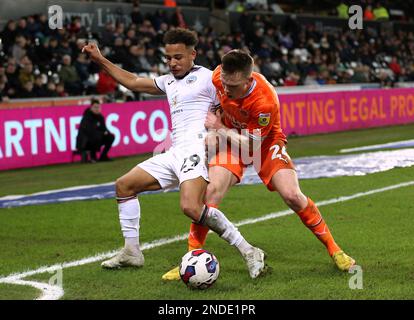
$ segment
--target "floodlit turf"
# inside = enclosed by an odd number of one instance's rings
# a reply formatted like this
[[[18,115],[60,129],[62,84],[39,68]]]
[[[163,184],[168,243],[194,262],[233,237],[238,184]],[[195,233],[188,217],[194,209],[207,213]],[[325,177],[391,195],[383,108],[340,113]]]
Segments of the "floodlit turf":
[[[140,270],[131,269],[115,271],[102,270],[99,262],[63,269],[64,299],[302,299],[414,299],[413,242],[414,225],[412,221],[414,185],[325,206],[320,208],[338,243],[363,267],[363,289],[350,289],[349,284],[352,274],[337,271],[324,248],[302,224],[295,214],[238,228],[248,240],[268,252],[268,264],[274,269],[267,276],[252,281],[238,252],[214,234],[209,235],[206,247],[218,257],[221,265],[221,273],[216,285],[205,291],[188,290],[181,282],[163,282],[160,275],[177,264],[186,249],[186,241],[181,241],[144,251],[147,264]],[[98,200],[5,209],[0,209],[0,278],[16,272],[22,272],[53,264],[77,260],[119,248],[123,241],[120,230],[115,200]],[[395,169],[365,176],[301,180],[302,191],[317,201],[344,196],[414,180],[414,167]],[[140,196],[142,212],[141,243],[188,233],[189,219],[179,212],[178,193]],[[233,222],[256,217],[287,209],[278,196],[261,185],[235,187],[230,191],[221,208]],[[324,154],[334,154],[341,148],[409,139],[410,125],[396,128],[375,129],[375,135],[384,134],[376,139],[366,137],[371,130],[355,132],[353,138],[343,133],[338,134],[336,146],[334,135],[290,139],[293,153],[302,156],[313,153],[314,139]],[[53,181],[52,177],[43,179],[44,189],[39,189],[43,184],[35,183],[24,189],[24,178],[28,181],[42,172],[60,172],[56,180],[70,176],[69,183],[75,183],[74,171],[80,170],[79,179],[88,184],[108,181],[102,175],[110,176],[119,174],[115,169],[109,173],[103,170],[105,164],[91,165],[89,173],[83,166],[77,164],[30,170],[16,170],[0,174],[2,192],[6,193],[4,175],[20,184],[20,192],[12,191],[8,193],[25,193],[69,185],[62,181]],[[0,299],[34,299],[40,292],[33,288],[18,285],[0,284]],[[47,282],[53,274],[45,273],[32,276],[24,279]],[[126,171],[136,159],[126,158],[117,161]],[[365,139],[363,143],[349,141],[360,137]]]
[[[414,209],[413,202],[400,200],[414,196],[414,187],[406,187],[320,208],[338,242],[358,260],[364,271],[364,290],[352,290],[347,287],[351,274],[337,272],[324,249],[302,225],[299,219],[294,215],[240,227],[246,238],[267,251],[273,271],[270,275],[256,281],[251,281],[238,253],[215,235],[210,235],[206,247],[215,253],[221,262],[221,275],[214,287],[204,292],[188,291],[181,282],[163,283],[159,277],[176,263],[185,250],[185,240],[146,251],[146,266],[141,270],[104,271],[95,263],[63,270],[64,299],[285,299],[351,299],[393,299],[414,298],[414,291],[410,283],[414,276],[411,269],[414,246],[412,242],[413,227],[409,213]],[[122,245],[115,205],[109,200],[18,208],[3,211],[1,234],[13,234],[13,237],[1,237],[1,274],[6,275],[14,271],[23,271],[45,265],[74,260],[115,249]],[[174,206],[178,201],[178,193],[142,196],[142,243],[187,232],[188,221]],[[414,178],[414,168],[404,168],[362,177],[347,177],[334,179],[303,180],[303,190],[317,201],[391,185]],[[286,208],[279,199],[261,186],[241,186],[231,191],[222,207],[233,221],[259,216]],[[47,281],[52,275],[47,273],[27,278]],[[255,199],[250,202],[240,201],[247,198]],[[334,185],[341,185],[340,190]]]
[[[151,155],[140,155],[140,156],[120,158],[116,159],[116,161],[92,164],[82,164],[78,163],[23,169],[4,171],[0,171],[0,196],[16,194],[25,194],[54,189],[80,185],[85,185],[110,182],[124,174],[132,168],[138,163],[149,157]],[[342,132],[325,135],[319,135],[300,137],[293,137],[289,138],[288,147],[288,152],[293,159],[300,157],[315,155],[328,155],[339,154],[340,149],[397,141],[402,140],[413,139],[414,124],[409,125],[368,129],[349,132]]]
[[[34,288],[27,286],[23,286],[7,284],[0,284],[0,300],[32,300],[41,293],[40,292],[40,291]]]

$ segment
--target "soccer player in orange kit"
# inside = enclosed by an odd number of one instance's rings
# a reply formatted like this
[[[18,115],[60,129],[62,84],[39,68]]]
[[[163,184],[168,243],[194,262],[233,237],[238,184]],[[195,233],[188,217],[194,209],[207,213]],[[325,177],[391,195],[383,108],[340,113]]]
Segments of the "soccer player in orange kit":
[[[242,154],[249,154],[253,153],[252,162],[260,178],[270,191],[277,191],[284,201],[300,218],[306,227],[324,244],[337,267],[341,270],[347,271],[355,264],[355,260],[343,252],[336,243],[328,227],[314,202],[303,194],[300,189],[297,174],[293,164],[286,150],[287,139],[281,128],[280,121],[280,108],[277,93],[271,84],[260,74],[253,71],[254,61],[248,53],[240,50],[233,50],[222,56],[222,64],[214,70],[212,80],[216,88],[223,114],[209,112],[204,126],[211,131],[210,139],[206,142],[210,150],[216,147],[217,135],[233,146],[240,146]],[[245,167],[251,163],[247,163],[228,146],[225,150],[220,149],[210,162],[209,175],[211,180],[206,192],[205,203],[210,206],[218,206],[229,188],[241,180]],[[192,223],[188,242],[190,250],[203,247],[206,239],[208,229],[196,223]],[[171,270],[163,276],[163,280],[170,280],[177,279],[177,268]]]

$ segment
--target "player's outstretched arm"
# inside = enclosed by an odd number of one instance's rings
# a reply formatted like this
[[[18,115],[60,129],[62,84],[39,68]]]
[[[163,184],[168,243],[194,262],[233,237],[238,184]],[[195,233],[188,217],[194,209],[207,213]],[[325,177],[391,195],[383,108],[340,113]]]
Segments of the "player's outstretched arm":
[[[127,88],[133,91],[142,92],[155,95],[163,95],[164,93],[157,88],[155,84],[153,79],[140,77],[117,66],[104,57],[101,53],[97,45],[93,43],[90,43],[82,48],[82,52],[87,53],[94,62],[98,64],[110,75],[118,82]]]

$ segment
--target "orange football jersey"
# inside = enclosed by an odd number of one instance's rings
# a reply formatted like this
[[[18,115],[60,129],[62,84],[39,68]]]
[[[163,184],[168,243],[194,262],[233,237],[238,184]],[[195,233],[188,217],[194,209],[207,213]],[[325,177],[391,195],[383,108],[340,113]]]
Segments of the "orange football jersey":
[[[286,142],[286,137],[282,131],[280,121],[280,107],[277,94],[273,86],[266,80],[264,76],[259,73],[253,72],[252,76],[254,80],[251,87],[244,97],[237,99],[231,99],[226,96],[220,79],[221,69],[220,65],[213,71],[212,81],[217,90],[217,94],[222,108],[224,112],[223,118],[223,122],[228,128],[247,129],[250,137],[253,138],[260,136],[263,140],[267,138],[273,139],[277,138]]]

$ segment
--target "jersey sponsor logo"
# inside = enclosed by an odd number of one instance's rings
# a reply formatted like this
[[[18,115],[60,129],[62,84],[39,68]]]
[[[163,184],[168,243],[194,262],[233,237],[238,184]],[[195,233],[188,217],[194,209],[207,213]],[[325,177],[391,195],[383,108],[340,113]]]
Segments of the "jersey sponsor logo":
[[[176,108],[177,106],[178,101],[178,97],[176,96],[175,95],[172,99],[172,104],[173,108]]]
[[[197,79],[198,78],[194,75],[189,76],[186,80],[186,84],[190,84],[196,81]]]
[[[171,85],[175,80],[172,80],[168,82],[167,85]]]
[[[258,120],[258,124],[261,126],[267,126],[270,122],[270,115],[272,114],[268,113],[260,113],[259,116]]]
[[[233,116],[229,114],[225,113],[226,118],[229,119],[233,127],[237,129],[246,129],[247,127],[247,123],[243,122],[240,121]]]

